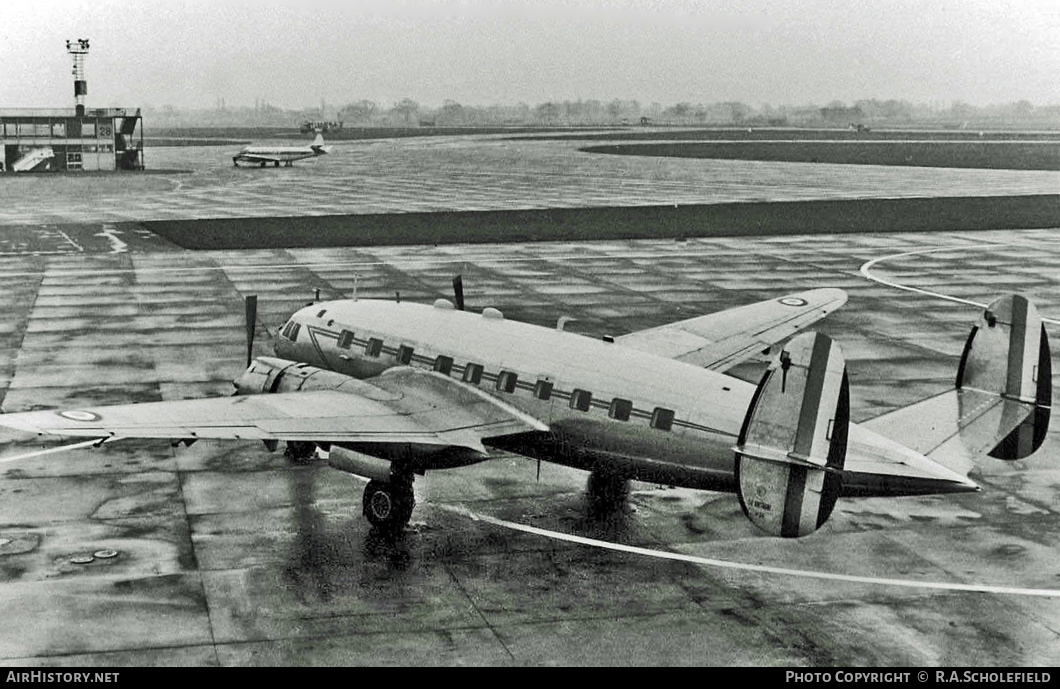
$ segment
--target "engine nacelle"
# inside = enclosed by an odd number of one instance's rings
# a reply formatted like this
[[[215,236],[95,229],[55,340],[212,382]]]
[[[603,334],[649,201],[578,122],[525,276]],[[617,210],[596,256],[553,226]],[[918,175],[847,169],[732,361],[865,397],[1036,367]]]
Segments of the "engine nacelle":
[[[303,363],[271,357],[260,357],[255,359],[241,377],[233,382],[237,395],[246,395],[291,392],[302,390],[343,390],[373,399],[391,399],[393,395],[371,384],[340,373],[323,369]]]
[[[844,359],[837,345],[824,334],[809,332],[793,338],[769,367],[758,386],[747,411],[736,448],[736,471],[737,491],[744,513],[754,524],[773,536],[796,537],[814,532],[830,517],[841,488],[849,424],[849,389]]]

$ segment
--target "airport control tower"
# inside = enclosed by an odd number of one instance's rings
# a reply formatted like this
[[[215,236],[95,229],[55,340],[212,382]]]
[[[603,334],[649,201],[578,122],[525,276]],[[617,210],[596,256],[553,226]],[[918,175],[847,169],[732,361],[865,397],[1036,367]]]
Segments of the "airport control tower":
[[[84,60],[89,51],[89,39],[84,39],[66,40],[67,51],[73,56],[74,65],[72,72],[75,78],[74,87],[76,115],[83,116],[85,112],[85,97],[87,93],[87,83],[84,70]]]
[[[143,132],[140,109],[100,108],[86,109],[87,83],[85,76],[85,58],[89,51],[89,39],[66,40],[67,51],[73,58],[75,109],[63,108],[0,108],[0,173],[98,171],[122,171],[143,170]]]

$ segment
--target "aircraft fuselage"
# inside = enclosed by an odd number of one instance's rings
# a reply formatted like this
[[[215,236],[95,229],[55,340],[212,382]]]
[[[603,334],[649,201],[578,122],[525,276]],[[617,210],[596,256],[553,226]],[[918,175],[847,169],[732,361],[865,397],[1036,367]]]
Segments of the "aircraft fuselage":
[[[276,147],[258,146],[245,148],[232,158],[236,165],[241,162],[265,166],[271,163],[278,166],[282,163],[287,166],[291,165],[294,161],[325,155],[328,151],[323,146],[315,145],[314,146],[292,147]]]
[[[471,384],[547,424],[550,430],[505,437],[487,442],[492,447],[588,470],[668,485],[727,491],[735,491],[735,445],[756,386],[733,377],[610,342],[510,320],[491,308],[481,314],[459,311],[443,299],[431,305],[370,300],[320,302],[298,310],[281,330],[276,345],[277,356],[366,380],[391,367],[406,365],[439,372]],[[892,495],[966,491],[974,485],[899,444],[851,423],[842,493],[848,495]],[[905,476],[861,470],[882,460],[907,467]]]

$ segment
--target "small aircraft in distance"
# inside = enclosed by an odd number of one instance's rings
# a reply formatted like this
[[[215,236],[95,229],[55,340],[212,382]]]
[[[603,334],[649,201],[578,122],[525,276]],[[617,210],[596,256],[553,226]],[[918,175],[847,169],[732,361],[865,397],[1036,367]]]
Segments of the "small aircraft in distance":
[[[839,346],[824,334],[799,331],[843,305],[848,297],[841,289],[815,289],[612,338],[596,339],[565,331],[562,317],[554,329],[508,320],[494,307],[475,314],[464,309],[462,280],[454,279],[455,302],[439,298],[433,305],[363,299],[315,302],[295,312],[278,332],[274,357],[251,358],[257,297],[247,297],[247,368],[231,397],[147,403],[67,410],[0,414],[0,425],[31,432],[95,438],[166,438],[189,445],[201,438],[263,441],[270,451],[284,440],[291,459],[305,460],[320,447],[333,467],[369,479],[362,501],[363,514],[379,529],[399,530],[407,524],[414,508],[413,476],[487,461],[496,449],[590,471],[587,492],[591,509],[613,509],[624,501],[630,479],[698,489],[735,492],[747,517],[770,536],[795,537],[812,533],[827,521],[839,497],[925,495],[979,490],[966,474],[981,453],[1008,460],[1026,457],[1040,446],[1047,432],[1051,401],[1051,355],[1041,317],[1026,296],[1012,294],[995,299],[970,332],[952,390],[859,424],[851,423],[847,372]],[[784,342],[757,386],[722,372]]]
[[[277,168],[282,163],[286,166],[291,166],[294,161],[324,155],[330,153],[331,147],[325,146],[322,134],[318,132],[314,141],[308,146],[286,147],[264,146],[252,146],[246,147],[233,158],[233,163],[237,168],[240,162],[257,163],[263,168],[270,162]]]

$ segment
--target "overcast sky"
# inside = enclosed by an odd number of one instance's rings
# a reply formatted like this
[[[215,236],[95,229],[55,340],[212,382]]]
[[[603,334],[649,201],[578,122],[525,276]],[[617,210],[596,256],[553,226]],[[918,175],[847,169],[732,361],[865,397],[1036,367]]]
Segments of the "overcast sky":
[[[253,105],[258,98],[283,107],[332,106],[367,98],[387,107],[405,96],[431,107],[450,99],[476,105],[587,99],[635,99],[643,103],[742,101],[751,104],[815,104],[873,98],[944,104],[959,100],[980,105],[1028,100],[1037,105],[1060,103],[1060,0],[247,0],[0,0],[0,107],[72,107],[72,62],[65,50],[65,39],[89,37],[92,48],[86,62],[90,106],[212,106],[222,97],[228,105]]]

